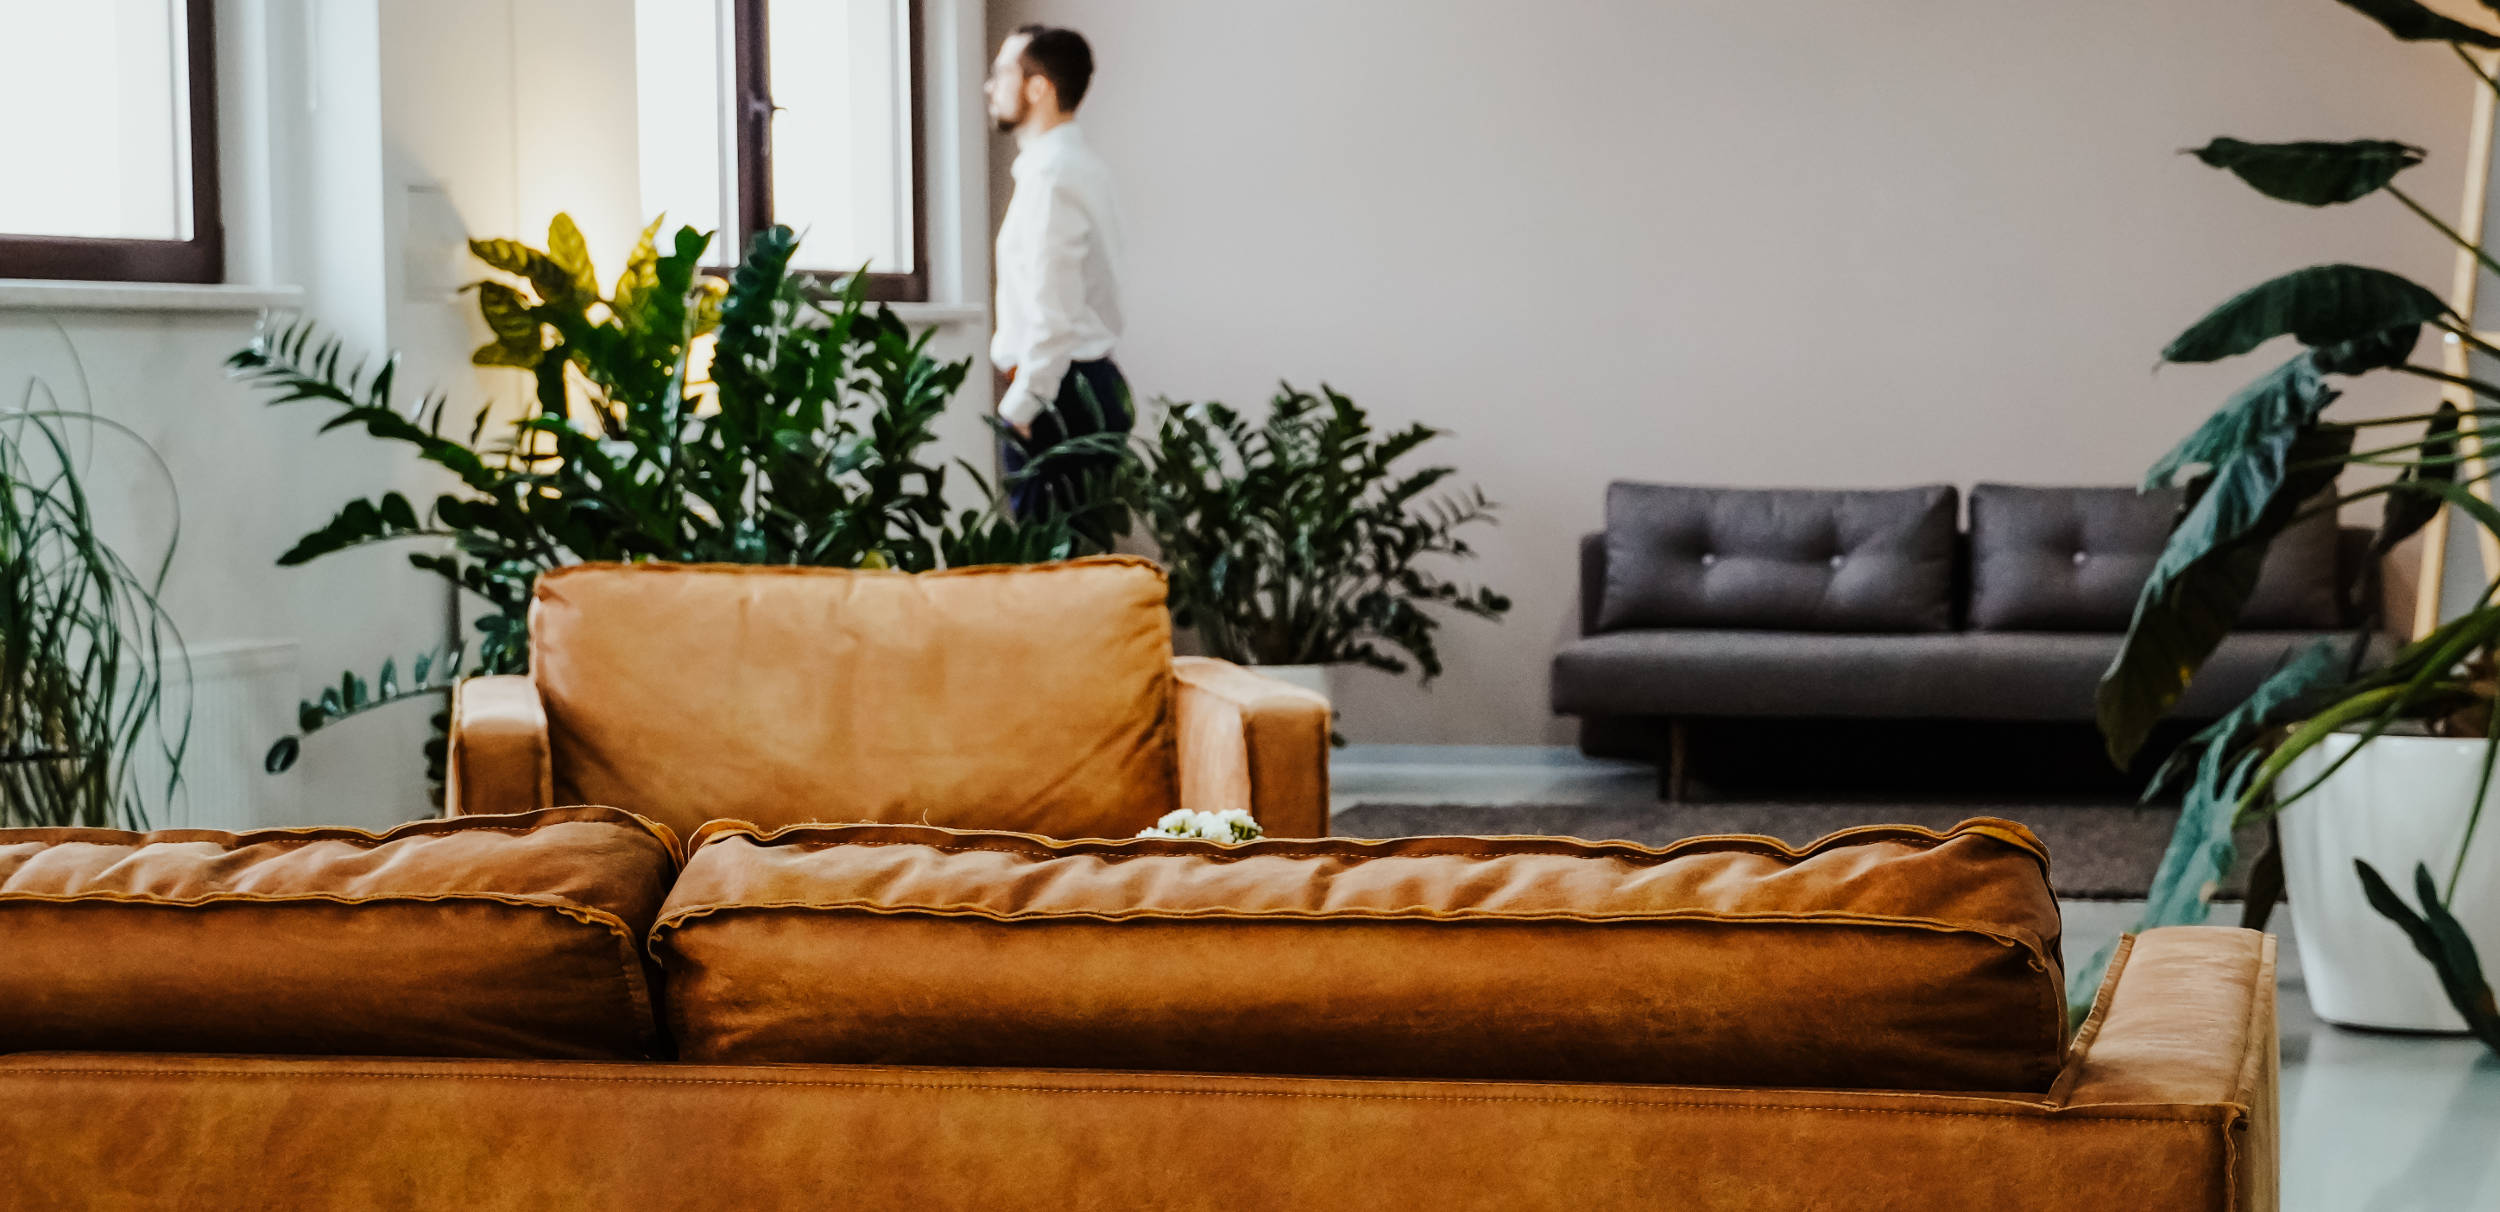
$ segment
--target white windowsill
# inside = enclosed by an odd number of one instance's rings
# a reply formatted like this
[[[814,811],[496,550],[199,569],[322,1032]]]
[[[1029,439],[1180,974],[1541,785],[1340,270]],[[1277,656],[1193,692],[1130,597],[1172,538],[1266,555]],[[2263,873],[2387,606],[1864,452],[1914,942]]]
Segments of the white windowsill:
[[[978,325],[986,323],[988,312],[985,307],[968,305],[918,302],[892,302],[881,305],[890,308],[895,315],[909,325],[927,327],[943,327],[957,325]],[[872,302],[869,306],[873,308],[880,305]]]
[[[161,311],[166,312],[252,312],[301,306],[306,295],[302,288],[229,285],[167,284],[0,279],[0,311],[18,310]],[[887,303],[897,317],[914,326],[936,327],[985,324],[989,312],[982,306],[917,302]]]
[[[0,310],[143,311],[209,313],[252,313],[267,309],[299,306],[305,297],[302,288],[231,285],[171,284],[0,279]]]

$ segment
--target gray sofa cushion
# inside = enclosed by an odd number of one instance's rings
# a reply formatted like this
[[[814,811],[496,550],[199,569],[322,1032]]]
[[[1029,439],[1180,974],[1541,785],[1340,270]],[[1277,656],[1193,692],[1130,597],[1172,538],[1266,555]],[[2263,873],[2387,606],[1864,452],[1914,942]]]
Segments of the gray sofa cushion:
[[[1958,510],[1957,491],[1948,485],[1885,491],[1753,490],[1615,483],[1607,497],[1606,577],[1597,622],[1600,631],[1657,627],[1736,627],[1803,631],[1890,632],[1942,631],[1953,626],[1952,574]]]
[[[2180,506],[2181,494],[2169,489],[2144,494],[2128,487],[2044,487],[1980,484],[1971,493],[1972,598],[1969,618],[1974,629],[2005,631],[2124,631]],[[2338,530],[2334,518],[2322,515],[2294,526],[2273,544],[2239,625],[2259,629],[2321,629],[2344,622],[2338,602]]]
[[[1905,635],[1848,635],[1691,629],[1618,632],[1588,637],[1564,646],[1552,664],[1553,709],[1568,715],[2086,721],[2094,718],[2094,688],[2121,643],[2118,633],[1960,633]],[[2298,649],[2323,638],[2349,642],[2350,632],[2245,632],[2229,636],[2195,678],[2174,716],[2210,720],[2234,707]],[[2374,660],[2389,647],[2382,638],[2373,642]]]

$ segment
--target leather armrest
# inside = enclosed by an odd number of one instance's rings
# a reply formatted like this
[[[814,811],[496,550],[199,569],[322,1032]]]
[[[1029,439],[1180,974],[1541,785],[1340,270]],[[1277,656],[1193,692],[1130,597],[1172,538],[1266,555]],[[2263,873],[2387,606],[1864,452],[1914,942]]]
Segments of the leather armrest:
[[[2091,1014],[2076,1035],[2050,1100],[2068,1110],[2122,1113],[2129,1108],[2227,1107],[2237,1112],[2232,1157],[2242,1207],[2272,1208],[2279,1175],[2279,1048],[2276,1020],[2276,939],[2242,928],[2170,927],[2131,936],[2117,950]]]
[[[1328,772],[1331,716],[1325,698],[1219,659],[1181,656],[1174,660],[1181,806],[1192,811],[1248,810],[1270,837],[1323,837],[1329,831]]]
[[[474,677],[455,685],[451,717],[445,805],[447,815],[509,814],[547,808],[552,803],[552,763],[545,709],[530,677],[520,675]]]

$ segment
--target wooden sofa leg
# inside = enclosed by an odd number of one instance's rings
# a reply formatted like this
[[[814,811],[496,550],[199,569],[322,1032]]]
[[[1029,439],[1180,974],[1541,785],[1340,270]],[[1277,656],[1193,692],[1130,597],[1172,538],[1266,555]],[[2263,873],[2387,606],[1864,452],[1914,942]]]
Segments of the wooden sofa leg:
[[[1661,770],[1660,796],[1665,802],[1680,803],[1685,800],[1688,788],[1688,734],[1686,720],[1676,717],[1668,722],[1668,749],[1666,761]]]

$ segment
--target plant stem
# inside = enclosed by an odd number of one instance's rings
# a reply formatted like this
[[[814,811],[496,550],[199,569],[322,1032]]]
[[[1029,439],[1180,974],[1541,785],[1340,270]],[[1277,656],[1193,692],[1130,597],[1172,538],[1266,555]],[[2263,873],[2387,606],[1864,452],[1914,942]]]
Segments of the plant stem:
[[[2439,370],[2407,363],[2393,368],[2399,372],[2468,389],[2479,395],[2500,399],[2500,385]],[[2423,414],[2404,418],[2358,422],[2355,425],[2383,425],[2433,419],[2436,414]],[[2460,415],[2480,416],[2487,415],[2500,415],[2500,410],[2476,409],[2460,411]]]
[[[2452,50],[2471,72],[2487,86],[2500,94],[2500,81],[2484,70],[2463,45],[2452,41],[2449,44]]]
[[[2463,249],[2474,255],[2484,266],[2500,273],[2500,261],[2484,251],[2480,244],[2469,240],[2454,228],[2414,200],[2399,187],[2391,184],[2384,188],[2394,198]]]
[[[2476,794],[2462,840],[2442,898],[2443,905],[2453,906],[2466,858],[2479,827],[2488,799],[2496,760],[2500,760],[2500,708],[2490,712],[2486,727],[2487,743]]]
[[[2437,326],[2450,333],[2469,347],[2491,356],[2500,357],[2500,347],[2496,347],[2481,338],[2468,327],[2442,323]]]
[[[2422,423],[2437,419],[2441,414],[2436,411],[2340,422],[2344,427],[2356,430],[2377,427]],[[2487,417],[2500,418],[2500,409],[2457,409],[2454,415],[2463,418]],[[2444,372],[2409,366],[2403,366],[2396,369],[2444,381]],[[2500,385],[2490,385],[2494,391],[2500,391]]]

